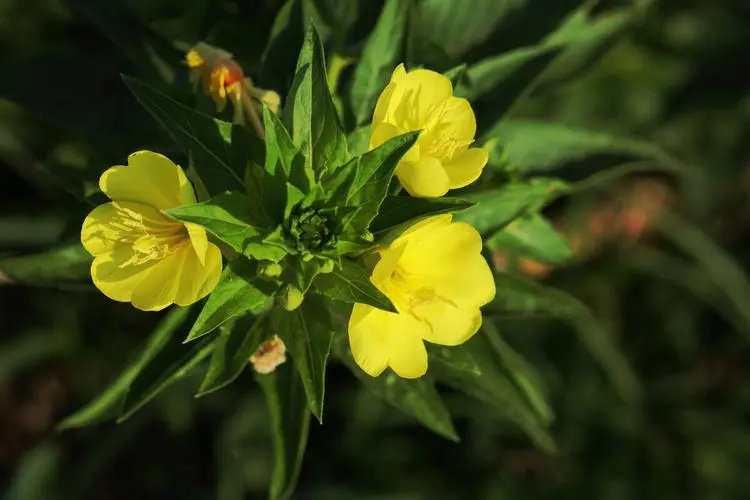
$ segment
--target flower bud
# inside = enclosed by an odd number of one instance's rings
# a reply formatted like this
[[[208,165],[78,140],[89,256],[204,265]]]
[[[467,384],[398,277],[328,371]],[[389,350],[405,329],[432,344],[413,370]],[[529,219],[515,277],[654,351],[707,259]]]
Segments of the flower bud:
[[[280,296],[280,300],[282,307],[288,311],[292,311],[296,309],[300,306],[304,299],[304,295],[299,289],[292,285],[287,285],[287,286]]]

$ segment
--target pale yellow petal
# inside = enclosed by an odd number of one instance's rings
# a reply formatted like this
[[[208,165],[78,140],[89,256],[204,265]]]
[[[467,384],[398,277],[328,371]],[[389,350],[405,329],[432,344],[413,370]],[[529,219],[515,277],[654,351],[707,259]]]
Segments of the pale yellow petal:
[[[495,299],[496,289],[493,273],[488,263],[480,253],[463,259],[460,266],[454,268],[444,267],[442,272],[433,274],[427,278],[437,294],[455,303],[462,309],[480,308]]]
[[[162,155],[149,151],[140,151],[130,155],[128,159],[128,166],[116,166],[109,169],[102,174],[99,181],[100,188],[111,200],[137,202],[149,205],[158,209],[165,209],[195,202],[194,192],[181,168]]]
[[[384,121],[387,114],[396,85],[395,83],[390,83],[384,88],[377,101],[374,112],[371,126],[373,130]]]
[[[464,98],[451,97],[442,102],[435,114],[439,117],[440,127],[446,135],[451,137],[457,141],[473,141],[476,131],[476,121],[475,116],[469,101]]]
[[[207,249],[209,244],[206,231],[204,227],[193,223],[184,223],[184,225],[187,230],[193,250],[201,265],[205,263]]]
[[[121,302],[130,302],[133,291],[136,287],[149,273],[158,261],[152,261],[137,265],[124,265],[133,255],[132,249],[123,245],[117,245],[112,253],[97,256],[91,264],[91,274],[94,285],[105,295],[113,300]]]
[[[488,160],[488,153],[485,149],[479,148],[471,148],[457,154],[449,162],[443,162],[443,166],[449,178],[451,190],[467,186],[479,178]]]
[[[106,203],[95,207],[83,221],[81,233],[81,242],[87,252],[94,256],[101,255],[112,251],[118,240],[119,232],[112,228],[111,224],[117,217],[117,210],[112,203]]]
[[[411,242],[413,238],[418,238],[423,235],[429,234],[428,231],[451,224],[452,218],[452,214],[448,213],[449,214],[442,214],[425,218],[412,225],[402,233],[398,240],[405,239],[407,236]]]
[[[370,149],[374,149],[380,146],[388,140],[399,135],[400,135],[398,129],[394,126],[388,123],[382,123],[372,128],[371,132]]]
[[[449,179],[440,161],[431,157],[422,157],[417,163],[400,163],[396,170],[396,174],[401,184],[410,195],[417,197],[437,197],[445,195],[449,188]]]
[[[424,69],[418,69],[409,72],[399,80],[391,98],[387,119],[410,130],[418,130],[423,128],[431,112],[435,110],[442,102],[452,96],[452,85],[449,79],[439,73]]]
[[[162,260],[158,261],[132,291],[131,302],[135,308],[146,311],[156,311],[161,310],[174,303],[181,282],[185,259],[192,252],[184,251],[178,251]]]
[[[220,250],[215,244],[208,243],[204,264],[197,259],[196,253],[187,247],[180,250],[187,253],[184,259],[179,286],[174,301],[178,306],[185,306],[194,303],[208,295],[215,287],[219,280],[222,270],[222,258]]]
[[[396,67],[392,73],[391,77],[390,82],[395,83],[400,83],[407,74],[404,63],[401,63]]]
[[[351,351],[355,361],[362,370],[369,375],[375,377],[381,374],[388,365],[389,355],[386,333],[387,323],[387,312],[362,304],[356,303],[353,308],[348,325],[348,334]]]
[[[433,229],[424,229],[412,237],[401,259],[400,265],[409,270],[414,274],[431,275],[441,272],[445,269],[460,269],[464,263],[480,254],[482,247],[482,239],[478,232],[468,224],[461,222],[456,222]]]
[[[401,377],[411,379],[423,376],[427,372],[428,358],[426,348],[422,339],[429,334],[429,327],[424,323],[407,314],[401,314],[385,313],[387,317],[386,328],[386,341],[389,354],[389,365],[394,372]]]
[[[385,293],[387,285],[388,284],[401,256],[405,250],[406,242],[400,244],[395,242],[380,253],[380,259],[375,266],[373,270],[371,280],[376,287]]]
[[[453,346],[462,344],[478,331],[481,321],[481,315],[478,309],[461,309],[453,303],[439,299],[424,303],[414,308],[414,314],[428,324],[430,328],[424,339],[430,342],[442,345]]]

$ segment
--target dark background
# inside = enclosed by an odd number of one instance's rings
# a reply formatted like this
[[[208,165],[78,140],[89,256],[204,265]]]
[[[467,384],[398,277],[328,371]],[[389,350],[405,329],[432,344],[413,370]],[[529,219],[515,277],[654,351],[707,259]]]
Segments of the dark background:
[[[747,282],[741,270],[747,267],[750,219],[750,4],[742,0],[665,0],[655,2],[647,17],[584,77],[539,94],[524,107],[523,114],[646,139],[660,144],[689,166],[690,175],[678,181],[655,175],[633,176],[553,205],[548,214],[562,230],[579,241],[577,261],[558,269],[496,257],[497,262],[569,291],[587,303],[607,325],[639,380],[638,392],[620,394],[566,324],[546,319],[508,318],[500,325],[508,340],[538,368],[548,384],[557,419],[551,430],[561,451],[556,457],[537,451],[524,435],[447,393],[445,397],[463,441],[457,445],[434,435],[362,389],[345,369],[333,364],[328,375],[325,426],[313,425],[296,498],[450,498],[742,499],[750,496],[750,404]],[[87,265],[75,251],[59,244],[74,239],[89,206],[84,201],[100,171],[123,160],[127,153],[164,140],[164,135],[128,95],[118,76],[144,70],[96,24],[97,10],[84,1],[0,0],[0,269],[13,265],[12,257],[54,249],[36,264],[39,278],[0,283],[0,489],[10,499],[264,498],[273,459],[264,400],[249,371],[225,390],[197,400],[192,396],[199,377],[173,386],[128,422],[55,433],[54,424],[93,397],[117,375],[161,316],[109,301],[85,281]],[[250,75],[258,75],[260,57],[280,2],[137,0],[112,4],[118,35],[138,40],[144,25],[166,38],[190,44],[202,38],[232,51]],[[380,2],[364,3],[350,41],[353,47],[373,25]],[[181,53],[167,44],[163,53]]]

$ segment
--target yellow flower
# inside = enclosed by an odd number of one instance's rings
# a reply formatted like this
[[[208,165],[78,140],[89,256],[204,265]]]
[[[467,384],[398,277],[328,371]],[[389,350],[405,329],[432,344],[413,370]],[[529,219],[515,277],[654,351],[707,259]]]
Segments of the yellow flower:
[[[177,222],[161,212],[165,209],[195,203],[196,199],[193,189],[181,168],[162,155],[147,150],[130,154],[127,166],[114,166],[104,172],[99,179],[99,187],[112,201],[96,207],[84,220],[80,238],[85,249],[95,257],[91,267],[92,279],[97,288],[113,300],[132,303],[136,308],[143,310],[160,310],[174,303],[181,306],[192,304],[209,294],[217,284],[222,268],[221,252],[217,246],[209,242],[204,228],[194,224]]]
[[[370,150],[377,147],[393,137],[411,131],[422,131],[417,142],[402,159],[397,168],[396,174],[401,184],[412,196],[425,197],[437,197],[446,194],[448,190],[466,186],[477,179],[488,160],[488,152],[481,148],[468,148],[473,143],[476,130],[476,123],[472,107],[466,99],[454,97],[451,81],[441,74],[421,68],[407,73],[402,63],[394,71],[388,84],[377,101],[371,128]]]
[[[462,344],[478,331],[482,321],[480,307],[494,299],[495,285],[491,270],[481,254],[482,239],[475,229],[463,222],[453,222],[449,214],[430,217],[412,226],[380,253],[380,259],[373,269],[371,280],[393,303],[398,313],[392,313],[363,304],[355,304],[349,321],[348,334],[353,357],[359,366],[371,376],[378,376],[388,365],[402,378],[418,378],[426,373],[428,361],[424,341],[449,346]]]

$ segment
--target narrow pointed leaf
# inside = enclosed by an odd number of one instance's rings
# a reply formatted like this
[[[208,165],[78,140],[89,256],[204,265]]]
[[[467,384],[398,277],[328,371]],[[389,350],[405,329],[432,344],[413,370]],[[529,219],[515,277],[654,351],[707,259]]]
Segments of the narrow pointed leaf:
[[[118,417],[120,415],[125,395],[129,387],[144,365],[160,351],[188,317],[189,308],[173,308],[167,314],[148,339],[145,346],[136,359],[102,393],[82,408],[66,418],[57,426],[59,430],[82,427]]]
[[[322,422],[323,404],[325,389],[325,372],[327,360],[330,351],[333,328],[325,303],[322,299],[312,294],[308,294],[300,307],[292,311],[288,311],[278,308],[272,312],[271,317],[275,333],[284,341],[298,371],[303,384],[310,408],[318,420]]]
[[[256,277],[257,265],[253,262],[237,257],[226,266],[216,287],[210,295],[184,342],[193,341],[209,333],[231,319],[245,313],[258,315],[270,307],[273,294],[272,285],[268,283],[263,283],[261,279]]]
[[[350,101],[357,126],[361,125],[370,120],[378,97],[387,84],[391,73],[400,61],[403,40],[405,35],[409,4],[409,0],[386,0],[385,4],[374,28],[367,40],[362,53],[362,57],[356,67],[353,77],[350,95]]]
[[[270,500],[285,500],[292,496],[300,471],[307,443],[311,413],[307,404],[306,393],[301,380],[288,360],[269,374],[258,374],[256,378],[265,395],[269,413],[274,447],[274,461],[269,496]]]
[[[468,200],[475,203],[475,205],[459,212],[454,215],[454,220],[467,222],[481,233],[485,234],[501,228],[511,221],[528,213],[538,210],[555,198],[566,192],[570,188],[564,182],[554,179],[539,178],[527,182],[517,182],[506,185],[501,188],[467,196]]]
[[[226,190],[243,188],[243,171],[236,171],[232,166],[230,147],[223,138],[216,121],[212,118],[183,105],[150,86],[135,79],[123,76],[123,80],[139,101],[162,125],[184,151],[190,155],[199,176],[211,195],[216,195]]]
[[[263,239],[273,229],[272,222],[264,217],[264,213],[255,206],[253,200],[239,193],[224,193],[205,202],[168,209],[166,213],[175,219],[200,225],[238,252],[248,257],[257,259],[277,261],[284,257],[285,253],[277,247],[264,244]]]
[[[355,363],[344,338],[336,342],[336,357],[344,363],[361,382],[365,388],[404,413],[413,417],[424,426],[437,434],[455,442],[460,440],[451,420],[450,415],[434,385],[432,379],[427,376],[417,379],[402,379],[394,373],[389,371],[377,377],[371,377],[363,372]]]
[[[542,216],[538,214],[529,214],[510,223],[497,233],[484,242],[488,248],[494,251],[498,250],[507,251],[513,254],[531,258],[544,263],[558,263],[563,262],[573,257],[573,251],[567,240]]]
[[[350,219],[352,225],[356,230],[363,231],[367,229],[371,221],[376,217],[381,204],[386,197],[391,180],[400,159],[418,139],[418,132],[411,132],[391,139],[376,149],[352,160],[332,175],[324,184],[329,192],[332,200],[337,206],[347,206],[356,208]]]
[[[386,311],[397,312],[390,299],[377,289],[370,279],[370,273],[359,265],[347,259],[342,259],[342,267],[328,274],[319,276],[314,283],[317,292],[335,300],[350,303],[363,303]]]
[[[240,375],[243,370],[250,369],[249,359],[263,340],[265,324],[261,318],[253,318],[249,314],[236,321],[220,335],[215,344],[204,379],[201,384],[197,396],[202,396],[218,390],[230,384]]]
[[[383,202],[376,217],[370,225],[370,230],[374,233],[384,232],[408,222],[416,222],[419,218],[464,210],[476,204],[468,200],[452,198],[420,198],[401,196],[387,196]]]
[[[291,134],[294,144],[300,149],[313,170],[318,175],[325,171],[333,171],[347,161],[349,156],[345,136],[329,90],[326,74],[324,51],[317,32],[311,22],[308,29],[298,60],[295,78],[284,108],[284,121]]]

